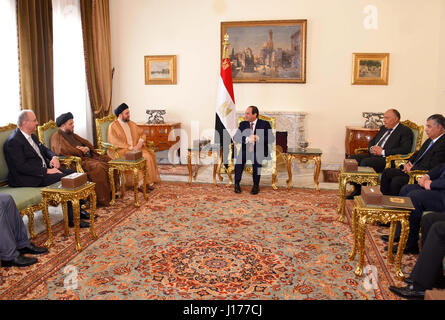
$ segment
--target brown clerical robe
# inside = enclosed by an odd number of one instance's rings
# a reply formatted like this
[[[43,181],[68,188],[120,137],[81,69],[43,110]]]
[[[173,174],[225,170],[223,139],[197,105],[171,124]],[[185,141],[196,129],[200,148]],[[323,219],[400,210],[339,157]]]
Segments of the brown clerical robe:
[[[94,147],[88,141],[73,133],[70,135],[60,130],[51,136],[51,148],[57,155],[68,156],[76,156],[82,158],[82,167],[88,177],[88,180],[96,183],[95,188],[98,204],[103,205],[108,205],[111,199],[111,186],[109,182],[108,169],[109,168],[108,163],[111,159],[106,155],[101,155],[94,151]],[[90,149],[90,153],[86,155],[80,150],[75,147],[78,146],[85,146]]]
[[[118,120],[116,120],[108,127],[108,142],[118,147],[117,151],[120,157],[124,157],[127,152],[130,151],[130,146],[128,143],[124,130]],[[147,183],[150,184],[160,182],[160,176],[157,165],[154,151],[144,146],[141,150],[144,158],[146,159],[147,171]],[[129,121],[128,124],[130,128],[133,147],[137,145],[140,138],[142,138],[145,142],[146,136],[143,129],[139,127],[133,121]],[[126,186],[133,186],[133,181],[132,174],[128,173],[126,176]],[[139,172],[139,178],[140,182],[143,178],[143,173]],[[109,150],[108,153],[110,157],[113,157],[113,152]]]

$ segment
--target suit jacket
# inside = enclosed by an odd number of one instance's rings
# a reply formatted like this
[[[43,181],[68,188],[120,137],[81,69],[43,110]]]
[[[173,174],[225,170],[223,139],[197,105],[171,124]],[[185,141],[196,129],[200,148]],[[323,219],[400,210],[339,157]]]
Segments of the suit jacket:
[[[399,123],[396,129],[391,134],[387,140],[383,148],[385,151],[385,156],[397,154],[407,154],[411,152],[412,145],[413,141],[413,134],[412,130],[403,124]],[[388,130],[385,126],[382,126],[377,134],[369,143],[368,151],[371,153],[370,150],[371,147],[377,144],[382,137]]]
[[[254,158],[256,162],[260,164],[265,159],[270,159],[269,144],[272,144],[275,140],[271,127],[269,122],[261,119],[257,119],[257,122],[255,127],[254,134],[259,136],[259,141],[254,144]],[[241,143],[242,146],[237,156],[240,160],[244,160],[239,157],[245,158],[250,155],[246,152],[248,151],[246,140],[251,134],[249,121],[242,121],[239,125],[238,129],[234,136],[233,140],[237,143]]]
[[[439,190],[443,192],[445,192],[445,163],[441,163],[440,165],[436,166],[427,173],[432,181],[431,186],[431,190]],[[444,203],[445,201],[445,196],[444,198]]]
[[[441,163],[445,162],[445,133],[435,142],[427,152],[415,166],[410,170],[429,170],[435,167]],[[427,139],[422,145],[420,149],[412,155],[409,160],[413,165],[417,158],[421,156],[428,147],[432,139]]]
[[[47,168],[42,167],[42,160],[34,149],[22,133],[18,127],[7,139],[3,146],[4,150],[5,159],[7,163],[9,172],[8,175],[8,184],[12,187],[36,187],[40,185],[43,179],[47,174]],[[48,168],[49,167],[49,163],[55,154],[43,145],[33,133],[31,137],[39,148]]]

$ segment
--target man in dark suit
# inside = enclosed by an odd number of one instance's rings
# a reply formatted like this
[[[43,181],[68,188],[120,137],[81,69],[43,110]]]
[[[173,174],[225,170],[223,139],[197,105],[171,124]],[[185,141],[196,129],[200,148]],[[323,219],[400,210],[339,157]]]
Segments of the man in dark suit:
[[[418,243],[421,219],[424,211],[436,211],[438,212],[445,211],[445,163],[442,163],[431,170],[419,179],[418,184],[405,185],[400,192],[400,196],[410,197],[415,209],[411,214],[409,218],[410,227],[408,239],[406,244],[405,253],[417,254],[419,251]],[[395,236],[395,240],[399,240],[400,234],[400,226],[398,225]],[[394,251],[396,251],[398,247],[394,246]]]
[[[22,110],[19,116],[18,123],[18,127],[8,138],[3,145],[5,158],[8,166],[8,184],[12,187],[42,187],[47,186],[59,181],[63,177],[74,172],[71,170],[61,168],[59,160],[55,154],[49,149],[44,146],[33,133],[36,129],[38,122],[33,111],[29,110]],[[68,218],[70,227],[74,227],[72,207],[71,202],[68,202]],[[81,219],[89,219],[89,214],[82,210],[81,215]],[[81,220],[80,225],[81,228],[89,227],[89,223]]]
[[[394,293],[404,298],[413,299],[423,299],[425,294],[425,290],[430,290],[434,288],[445,288],[445,280],[443,268],[443,260],[445,256],[445,212],[429,213],[422,217],[421,223],[422,225],[422,236],[425,240],[422,243],[422,250],[409,278],[403,279],[407,286],[401,287],[390,286],[389,289]]]
[[[10,266],[25,267],[31,265],[37,262],[37,258],[24,256],[23,254],[42,254],[48,252],[47,248],[34,246],[28,239],[26,230],[21,216],[11,195],[2,193],[0,193],[0,258],[2,267],[12,267]]]
[[[386,163],[385,157],[390,155],[399,154],[406,154],[411,151],[413,139],[413,134],[411,129],[400,123],[400,113],[394,109],[389,109],[384,114],[384,126],[382,126],[376,136],[369,142],[368,153],[350,156],[349,158],[357,160],[359,166],[363,166],[372,167],[378,174],[384,170]],[[354,183],[355,190],[351,194],[347,196],[347,199],[353,199],[353,197],[361,194],[361,185]]]
[[[401,168],[388,168],[384,170],[381,179],[381,185],[380,190],[385,195],[399,195],[401,188],[408,183],[409,179],[408,171],[417,170],[429,170],[441,163],[445,161],[445,118],[440,114],[434,114],[427,119],[425,130],[428,138],[422,145],[419,151],[415,152],[410,158],[408,163]]]
[[[261,176],[261,167],[264,159],[271,159],[269,151],[269,144],[273,143],[275,138],[273,134],[271,126],[269,122],[258,118],[259,114],[258,108],[254,106],[249,106],[245,112],[245,119],[247,120],[241,122],[237,131],[233,139],[235,142],[241,144],[240,150],[236,158],[235,171],[235,193],[241,193],[240,183],[245,165],[248,160],[252,161],[253,177],[253,186],[250,194],[258,194],[259,190],[259,184]]]

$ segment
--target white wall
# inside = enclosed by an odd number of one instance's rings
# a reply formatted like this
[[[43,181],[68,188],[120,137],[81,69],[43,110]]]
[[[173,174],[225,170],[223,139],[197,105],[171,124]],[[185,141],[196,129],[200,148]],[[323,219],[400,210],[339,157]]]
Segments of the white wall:
[[[110,0],[112,48],[113,65],[116,69],[113,84],[113,108],[124,101],[131,107],[132,119],[141,122],[146,121],[145,110],[162,107],[167,110],[166,121],[180,121],[189,134],[191,121],[198,121],[201,129],[214,128],[216,91],[219,72],[220,46],[220,21],[272,20],[279,19],[307,19],[307,84],[233,84],[237,110],[243,110],[250,104],[258,105],[260,111],[303,111],[308,113],[307,124],[307,137],[311,147],[321,148],[323,152],[323,163],[341,163],[344,157],[345,125],[361,126],[364,122],[362,111],[384,111],[393,106],[402,113],[402,118],[423,124],[428,115],[444,112],[442,106],[445,101],[444,68],[445,48],[444,42],[445,28],[445,0],[283,0],[277,1],[253,0]],[[352,52],[390,52],[389,86],[351,86]],[[144,85],[144,55],[177,54],[178,85]],[[378,10],[378,30],[366,30],[363,24],[366,15],[363,11],[367,5],[374,5]]]

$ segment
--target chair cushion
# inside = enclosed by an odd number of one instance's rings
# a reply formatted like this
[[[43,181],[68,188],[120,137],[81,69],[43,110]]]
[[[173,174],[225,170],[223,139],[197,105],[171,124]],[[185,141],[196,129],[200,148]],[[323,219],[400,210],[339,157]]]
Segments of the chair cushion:
[[[54,128],[50,128],[44,131],[43,133],[44,145],[50,149],[51,149],[51,145],[50,143],[52,135],[60,129],[57,127]]]
[[[19,211],[20,211],[30,206],[38,204],[42,201],[41,188],[25,187],[15,188],[6,186],[4,187],[0,187],[0,193],[4,193],[8,194],[12,196],[16,204]]]
[[[413,133],[413,143],[412,148],[410,152],[414,152],[416,151],[417,141],[419,135],[419,131],[416,129],[411,128],[411,129]]]
[[[100,124],[100,130],[101,134],[102,142],[107,143],[108,141],[108,128],[112,122],[113,121],[108,122],[108,121]]]

